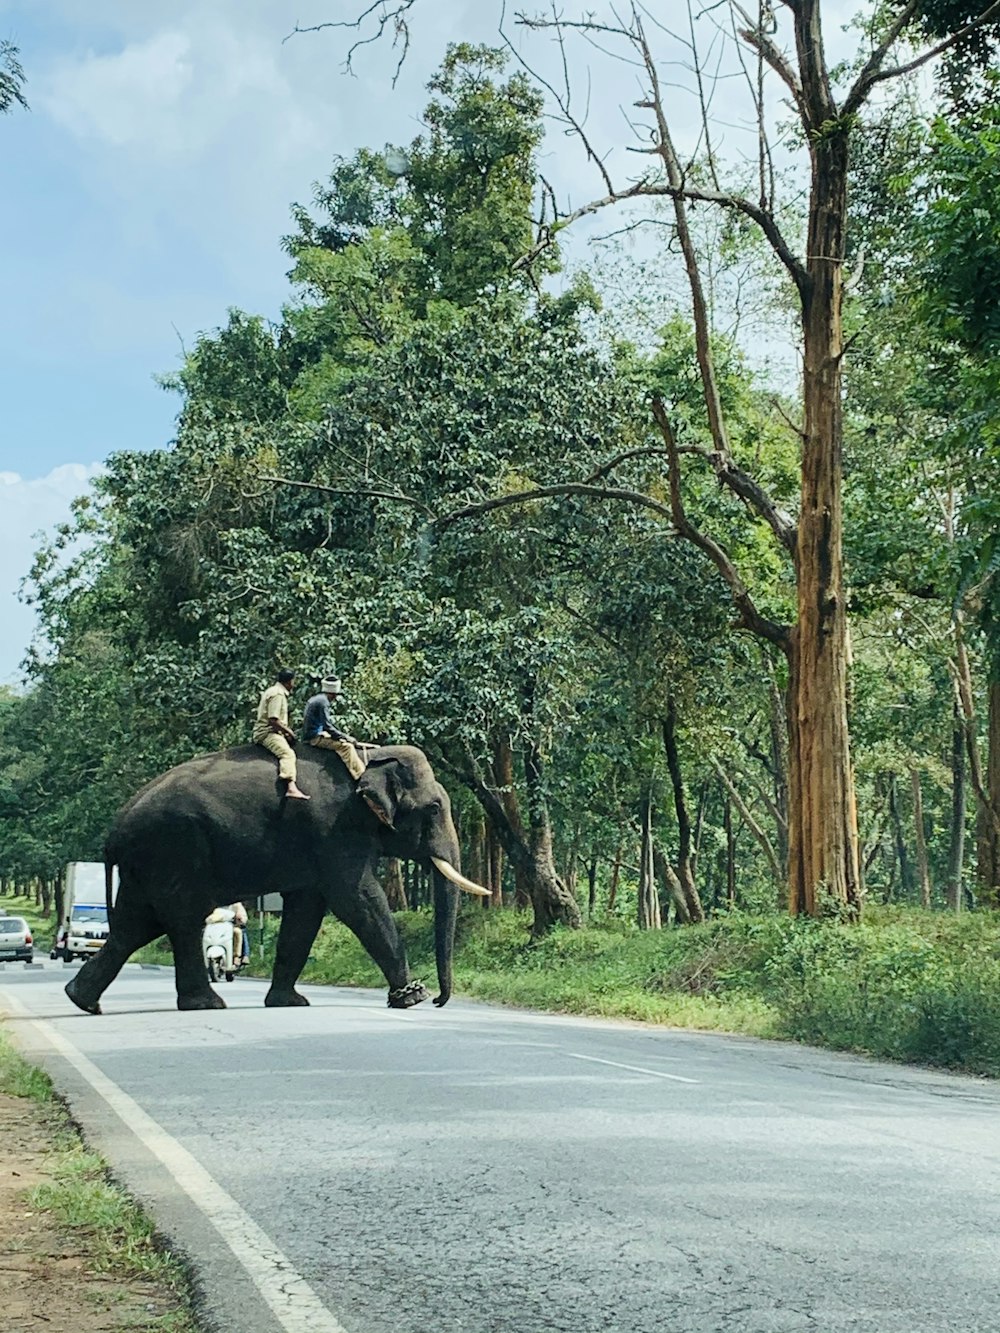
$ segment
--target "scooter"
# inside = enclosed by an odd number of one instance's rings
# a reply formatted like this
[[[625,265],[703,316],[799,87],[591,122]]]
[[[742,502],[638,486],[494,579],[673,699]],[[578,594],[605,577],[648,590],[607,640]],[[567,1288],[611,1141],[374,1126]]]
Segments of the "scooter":
[[[227,982],[233,982],[236,973],[246,965],[242,955],[236,956],[234,951],[236,931],[234,911],[229,907],[216,908],[206,921],[202,936],[203,953],[206,969],[210,981],[219,982],[224,975]]]

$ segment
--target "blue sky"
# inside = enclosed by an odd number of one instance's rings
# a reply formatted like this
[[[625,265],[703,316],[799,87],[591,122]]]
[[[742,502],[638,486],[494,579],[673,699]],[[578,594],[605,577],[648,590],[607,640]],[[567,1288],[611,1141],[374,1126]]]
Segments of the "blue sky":
[[[66,516],[69,503],[113,449],[159,447],[170,441],[177,402],[154,382],[154,375],[176,368],[182,345],[223,322],[230,306],[276,316],[285,297],[288,260],[279,247],[293,200],[308,202],[312,182],[326,175],[334,154],[414,136],[425,84],[454,32],[489,39],[493,24],[472,0],[434,0],[415,35],[413,54],[395,93],[389,88],[388,52],[372,52],[353,79],[343,74],[344,34],[303,35],[283,43],[293,24],[355,16],[354,0],[298,0],[295,7],[266,0],[0,0],[0,34],[20,46],[31,110],[0,118],[0,290],[4,312],[0,330],[0,600],[5,632],[0,644],[0,681],[14,681],[33,628],[32,612],[14,599],[41,533]]]
[[[232,305],[274,317],[287,295],[287,258],[279,248],[293,200],[309,202],[311,183],[327,174],[334,154],[411,139],[418,132],[425,85],[451,39],[495,42],[499,0],[418,0],[413,13],[413,45],[396,89],[390,89],[392,54],[385,45],[360,53],[354,79],[342,73],[348,35],[331,31],[284,40],[293,25],[354,18],[364,5],[353,0],[142,0],[0,0],[0,35],[20,46],[31,110],[0,117],[0,551],[0,681],[14,681],[33,628],[32,612],[16,602],[16,588],[30,566],[38,535],[66,517],[70,502],[113,449],[163,447],[171,436],[177,402],[155,385],[154,375],[176,368],[182,344],[219,325]],[[636,77],[622,64],[604,65],[590,86],[588,131],[602,147],[628,142]],[[565,203],[578,204],[604,190],[578,148],[555,127],[546,146],[542,167]],[[853,0],[827,0],[828,32],[853,8]],[[552,59],[552,47],[534,42],[532,59]],[[571,248],[581,255],[586,226],[572,233]],[[623,176],[643,160],[618,154]],[[622,224],[603,217],[599,229]]]

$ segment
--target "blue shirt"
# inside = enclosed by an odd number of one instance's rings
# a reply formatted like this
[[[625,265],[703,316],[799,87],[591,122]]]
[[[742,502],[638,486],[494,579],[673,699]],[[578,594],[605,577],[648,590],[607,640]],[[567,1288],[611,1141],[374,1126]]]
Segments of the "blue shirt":
[[[304,737],[308,741],[326,733],[338,740],[347,740],[347,734],[338,728],[334,723],[330,707],[330,702],[326,694],[320,693],[310,697],[305,709],[303,725]]]

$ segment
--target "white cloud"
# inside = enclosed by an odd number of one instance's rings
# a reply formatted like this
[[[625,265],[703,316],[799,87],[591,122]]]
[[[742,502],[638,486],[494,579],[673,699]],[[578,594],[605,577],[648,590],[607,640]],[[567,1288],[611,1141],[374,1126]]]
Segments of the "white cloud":
[[[183,33],[167,31],[126,47],[118,53],[101,55],[91,52],[81,59],[61,59],[53,68],[42,102],[53,118],[80,137],[95,137],[115,146],[148,142],[151,136],[174,149],[185,148],[184,136],[178,133],[176,112],[194,79],[190,38]]]
[[[241,147],[251,144],[264,123],[271,122],[286,142],[313,139],[309,118],[296,106],[296,93],[279,67],[280,46],[255,33],[222,23],[210,22],[184,31],[170,27],[125,44],[120,51],[63,58],[53,64],[43,85],[40,103],[54,120],[80,138],[115,149],[136,149],[147,167],[156,167],[162,158],[182,158],[188,170],[193,160],[239,129]]]
[[[42,478],[24,478],[13,472],[0,473],[0,609],[5,631],[0,642],[0,682],[14,683],[19,677],[19,664],[36,628],[34,609],[17,600],[20,584],[30,571],[34,555],[45,535],[49,535],[57,524],[69,519],[71,502],[87,490],[89,483],[101,470],[101,464],[68,464],[56,468]]]

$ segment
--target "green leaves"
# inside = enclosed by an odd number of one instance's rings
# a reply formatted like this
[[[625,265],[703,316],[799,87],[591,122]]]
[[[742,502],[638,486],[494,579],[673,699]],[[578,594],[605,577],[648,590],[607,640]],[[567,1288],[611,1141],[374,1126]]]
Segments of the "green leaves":
[[[16,105],[28,110],[28,104],[23,91],[26,79],[23,67],[20,62],[18,47],[8,39],[0,40],[0,114],[11,111]]]

